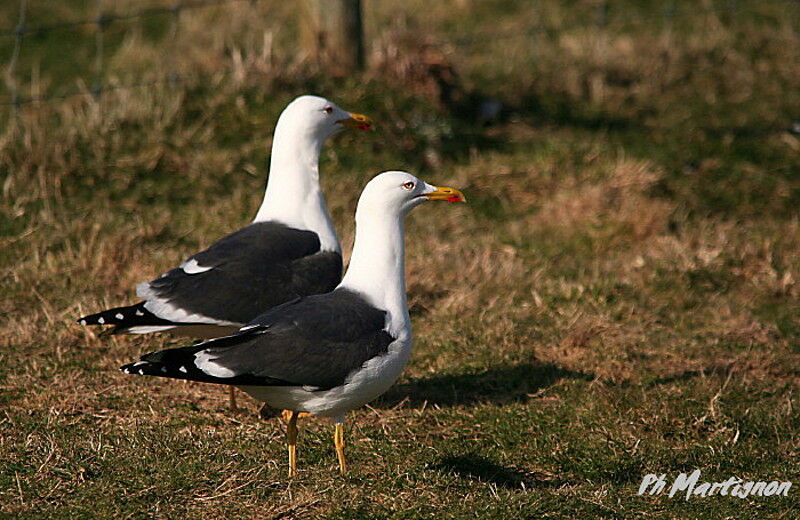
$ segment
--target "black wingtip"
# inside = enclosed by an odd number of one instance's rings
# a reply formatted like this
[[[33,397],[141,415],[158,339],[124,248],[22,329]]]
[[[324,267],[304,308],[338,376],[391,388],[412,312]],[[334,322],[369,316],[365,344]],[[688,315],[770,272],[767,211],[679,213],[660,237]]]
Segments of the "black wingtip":
[[[193,363],[193,352],[198,350],[194,347],[182,348],[153,352],[144,355],[137,361],[123,365],[119,370],[125,374],[153,376],[189,380],[202,380],[205,375],[197,370]]]
[[[105,311],[83,316],[76,320],[78,324],[83,326],[90,325],[109,325],[114,323],[114,321],[111,317],[116,309],[111,309]]]
[[[75,321],[81,326],[91,325],[114,326],[110,331],[103,334],[125,334],[132,328],[139,326],[151,326],[174,325],[173,322],[160,318],[145,308],[145,302],[140,302],[130,306],[112,308],[97,313],[84,316]]]
[[[146,361],[141,360],[124,365],[119,369],[122,373],[133,375],[160,375],[157,370],[160,367]]]
[[[124,365],[119,368],[120,371],[125,373],[130,374],[138,373],[137,367],[140,367],[146,364],[139,361],[135,361],[137,362],[129,363]]]

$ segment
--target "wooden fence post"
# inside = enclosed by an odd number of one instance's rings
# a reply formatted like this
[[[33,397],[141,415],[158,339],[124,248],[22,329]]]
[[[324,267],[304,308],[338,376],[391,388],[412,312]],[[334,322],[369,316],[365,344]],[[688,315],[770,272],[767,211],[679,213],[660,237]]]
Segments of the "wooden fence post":
[[[360,0],[311,0],[311,29],[313,37],[308,39],[310,44],[309,54],[315,56],[322,66],[337,74],[344,74],[364,68],[364,51],[362,9]]]

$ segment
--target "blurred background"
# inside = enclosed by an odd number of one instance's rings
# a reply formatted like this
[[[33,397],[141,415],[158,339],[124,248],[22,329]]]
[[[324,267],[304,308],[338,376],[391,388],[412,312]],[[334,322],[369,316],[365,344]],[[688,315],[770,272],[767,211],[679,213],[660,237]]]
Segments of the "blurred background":
[[[691,209],[716,212],[785,212],[797,206],[796,171],[797,136],[800,131],[797,85],[799,5],[793,0],[693,2],[674,0],[656,3],[629,0],[495,2],[491,1],[405,2],[272,2],[267,0],[155,1],[84,1],[40,2],[5,0],[0,11],[0,49],[6,65],[0,100],[5,123],[10,114],[63,119],[65,109],[103,111],[104,121],[135,117],[130,112],[151,112],[178,104],[184,121],[199,109],[209,118],[231,117],[227,104],[233,103],[248,116],[221,123],[231,135],[249,136],[254,126],[271,123],[275,112],[296,92],[315,91],[393,114],[384,124],[388,145],[403,153],[410,169],[430,166],[499,144],[491,125],[518,122],[604,132],[631,153],[654,159],[667,170],[658,187],[665,195],[681,191]]]
[[[612,0],[274,1],[270,0],[68,1],[0,0],[0,342],[0,434],[0,511],[13,514],[219,516],[442,518],[443,512],[496,518],[537,515],[621,517],[628,510],[678,517],[784,513],[798,508],[798,499],[690,502],[635,496],[642,475],[703,468],[704,476],[799,479],[800,428],[796,400],[800,358],[800,87],[800,2],[793,0]],[[407,169],[427,180],[464,188],[469,205],[420,209],[408,218],[408,279],[416,352],[399,385],[372,408],[354,413],[352,454],[358,486],[336,479],[326,428],[309,425],[302,441],[308,480],[285,494],[279,424],[258,422],[253,408],[232,416],[222,389],[121,377],[114,370],[143,352],[182,342],[168,337],[101,338],[71,321],[86,312],[132,302],[134,287],[252,219],[263,195],[271,135],[279,113],[290,100],[304,93],[316,93],[377,121],[376,133],[342,133],[323,149],[322,183],[346,253],[352,243],[354,205],[364,183],[382,169]]]

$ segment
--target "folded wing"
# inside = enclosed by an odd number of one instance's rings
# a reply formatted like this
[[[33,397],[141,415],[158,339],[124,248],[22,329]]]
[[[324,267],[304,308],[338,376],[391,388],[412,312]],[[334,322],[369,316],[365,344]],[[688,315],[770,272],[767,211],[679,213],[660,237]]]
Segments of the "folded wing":
[[[343,384],[349,375],[369,360],[386,353],[394,338],[386,330],[386,312],[370,305],[360,294],[344,289],[338,289],[330,293],[300,298],[272,309],[260,316],[236,334],[187,347],[162,351],[142,356],[141,361],[121,367],[126,372],[223,384],[266,386],[304,386],[319,389],[327,389]]]

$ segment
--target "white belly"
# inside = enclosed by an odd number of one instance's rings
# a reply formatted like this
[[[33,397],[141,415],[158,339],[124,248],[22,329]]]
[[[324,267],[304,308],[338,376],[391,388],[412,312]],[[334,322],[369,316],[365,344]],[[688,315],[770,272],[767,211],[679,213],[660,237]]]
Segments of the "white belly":
[[[385,392],[397,380],[407,361],[411,350],[411,340],[398,340],[389,345],[387,353],[369,360],[358,370],[348,376],[343,385],[327,390],[311,391],[295,386],[240,386],[241,389],[256,399],[276,408],[307,412],[326,417],[339,417],[354,409],[361,407]]]

